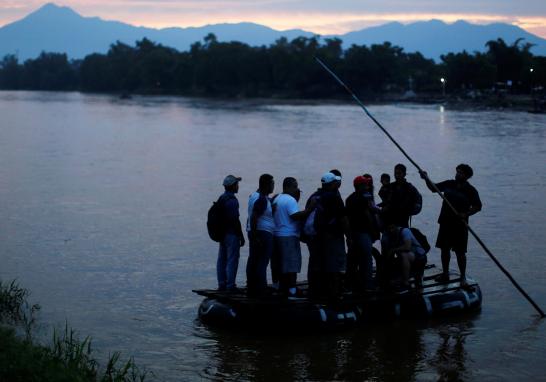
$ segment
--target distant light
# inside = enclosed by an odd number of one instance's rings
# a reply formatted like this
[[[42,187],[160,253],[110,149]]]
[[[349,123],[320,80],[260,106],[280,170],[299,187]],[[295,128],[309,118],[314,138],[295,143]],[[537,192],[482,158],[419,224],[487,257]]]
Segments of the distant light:
[[[530,68],[530,69],[531,74],[534,70],[534,68]]]
[[[442,77],[440,80],[442,83],[445,83],[445,78]]]

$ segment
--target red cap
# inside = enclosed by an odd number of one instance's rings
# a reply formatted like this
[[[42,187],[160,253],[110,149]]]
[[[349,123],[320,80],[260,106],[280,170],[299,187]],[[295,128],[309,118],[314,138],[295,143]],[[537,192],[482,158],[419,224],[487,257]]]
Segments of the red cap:
[[[362,176],[358,176],[353,179],[353,184],[356,188],[357,185],[363,184],[367,184],[368,180]]]

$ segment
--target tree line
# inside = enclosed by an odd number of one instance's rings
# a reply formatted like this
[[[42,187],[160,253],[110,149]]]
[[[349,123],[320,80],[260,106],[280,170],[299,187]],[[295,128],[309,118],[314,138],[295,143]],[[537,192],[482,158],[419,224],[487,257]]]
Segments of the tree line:
[[[329,98],[342,96],[343,91],[314,60],[315,56],[324,60],[362,97],[371,97],[385,93],[400,93],[410,90],[423,93],[438,93],[444,90],[449,93],[458,93],[473,90],[487,90],[497,87],[509,87],[512,92],[528,93],[533,88],[546,85],[546,57],[533,55],[530,51],[532,45],[520,39],[509,45],[501,39],[488,41],[486,53],[451,53],[441,56],[441,61],[437,63],[419,53],[408,53],[388,42],[369,46],[353,45],[344,51],[340,38],[327,39],[299,37],[291,41],[281,38],[269,46],[254,47],[240,42],[219,42],[214,34],[209,34],[200,42],[193,43],[189,51],[183,52],[143,39],[132,46],[119,42],[112,45],[106,54],[91,54],[80,60],[69,60],[65,54],[42,52],[39,57],[20,63],[16,55],[7,55],[0,62],[0,90],[39,90],[193,95],[206,96]],[[440,78],[446,79],[443,85]]]

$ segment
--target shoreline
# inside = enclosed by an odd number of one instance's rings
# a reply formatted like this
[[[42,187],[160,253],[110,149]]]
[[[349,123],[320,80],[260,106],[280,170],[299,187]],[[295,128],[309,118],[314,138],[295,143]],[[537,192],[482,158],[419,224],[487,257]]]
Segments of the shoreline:
[[[385,93],[378,95],[370,95],[359,97],[365,105],[392,105],[401,104],[431,106],[438,105],[452,110],[467,111],[507,111],[526,112],[540,114],[546,114],[546,95],[533,96],[529,94],[512,94],[500,93],[475,95],[461,94],[449,94],[445,96],[434,94],[413,94]],[[58,91],[54,90],[18,90],[0,89],[0,92],[25,92],[78,93],[84,95],[101,95],[114,97],[122,101],[131,101],[135,97],[166,98],[187,98],[191,99],[224,102],[241,102],[250,105],[291,105],[295,106],[302,105],[318,106],[323,105],[347,105],[356,104],[350,96],[342,97],[320,98],[305,98],[286,95],[275,94],[268,97],[264,96],[255,97],[242,95],[231,96],[223,94],[215,95],[193,94],[177,94],[142,92],[129,93],[121,92],[86,92],[79,90]]]

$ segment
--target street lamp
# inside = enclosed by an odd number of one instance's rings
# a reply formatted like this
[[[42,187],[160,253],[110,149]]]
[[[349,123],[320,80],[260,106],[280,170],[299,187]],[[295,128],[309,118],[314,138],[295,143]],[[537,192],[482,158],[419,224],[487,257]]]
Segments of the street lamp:
[[[443,76],[441,79],[440,77],[440,81],[442,85],[442,96],[445,97],[445,92],[446,80]]]
[[[534,92],[533,85],[533,76],[534,68],[530,68],[529,70],[530,74],[530,93],[533,98],[533,90]]]

